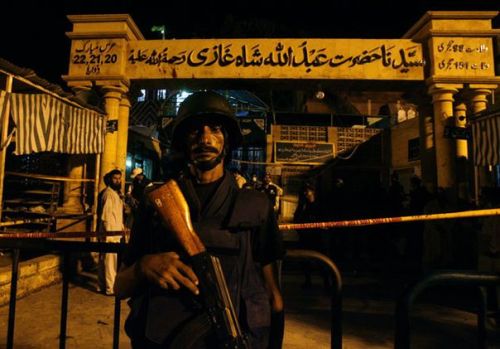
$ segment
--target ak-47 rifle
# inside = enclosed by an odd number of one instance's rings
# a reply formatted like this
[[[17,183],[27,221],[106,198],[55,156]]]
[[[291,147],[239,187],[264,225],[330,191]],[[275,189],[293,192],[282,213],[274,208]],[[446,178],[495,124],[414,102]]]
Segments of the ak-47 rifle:
[[[240,328],[237,315],[233,306],[219,259],[209,254],[199,237],[192,227],[188,205],[179,187],[175,180],[170,180],[161,186],[147,194],[163,221],[169,228],[191,259],[194,272],[199,279],[201,295],[212,325],[219,341],[219,348],[235,349],[248,348],[248,343]]]

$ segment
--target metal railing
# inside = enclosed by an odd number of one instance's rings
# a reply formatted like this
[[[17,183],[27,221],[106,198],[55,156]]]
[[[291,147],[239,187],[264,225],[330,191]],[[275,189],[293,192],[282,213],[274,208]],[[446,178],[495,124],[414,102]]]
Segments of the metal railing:
[[[410,335],[411,330],[410,313],[413,304],[418,296],[425,290],[431,287],[438,286],[461,286],[478,287],[479,291],[478,298],[478,308],[477,312],[478,316],[477,320],[478,326],[478,348],[486,348],[486,323],[487,304],[485,287],[500,286],[500,275],[492,273],[485,273],[470,271],[437,271],[428,275],[423,278],[413,286],[408,289],[398,302],[396,308],[395,349],[409,349],[411,340]]]
[[[331,259],[323,254],[312,250],[288,249],[284,259],[302,259],[310,260],[312,259],[320,262],[328,267],[331,273],[334,283],[334,287],[332,288],[331,301],[331,349],[342,349],[342,280],[340,272],[337,267]]]
[[[59,347],[61,349],[66,348],[67,319],[69,292],[70,266],[69,260],[71,252],[86,252],[117,253],[119,261],[125,245],[124,243],[111,243],[97,242],[75,241],[51,240],[36,238],[0,238],[0,248],[7,248],[12,249],[12,265],[8,323],[6,348],[10,349],[14,348],[14,337],[17,294],[17,284],[19,272],[19,260],[20,250],[28,250],[51,251],[62,252],[63,256],[63,276],[61,302],[61,309]],[[120,301],[115,297],[113,335],[113,349],[118,349],[119,345],[120,317],[121,307]]]

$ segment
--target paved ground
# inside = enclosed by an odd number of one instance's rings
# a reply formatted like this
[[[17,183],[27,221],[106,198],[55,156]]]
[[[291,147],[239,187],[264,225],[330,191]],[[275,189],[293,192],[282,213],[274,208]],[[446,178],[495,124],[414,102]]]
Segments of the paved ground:
[[[344,275],[343,326],[343,349],[393,348],[394,318],[395,300],[402,291],[406,281],[395,275],[388,276],[362,275]],[[412,318],[414,327],[412,339],[413,348],[476,348],[476,321],[469,304],[470,294],[443,289],[422,297],[415,307]],[[297,270],[284,270],[283,281],[286,306],[286,330],[284,348],[329,348],[330,338],[329,307],[330,301],[319,279],[314,279],[313,287],[305,290],[301,288],[302,276]],[[113,306],[114,298],[101,295],[93,291],[95,280],[93,275],[86,274],[87,279],[80,285],[71,285],[69,299],[68,331],[67,348],[84,349],[112,349]],[[42,290],[18,301],[15,336],[15,348],[24,349],[47,348],[58,348],[61,285],[57,284]],[[8,306],[0,307],[0,348],[5,348],[6,339]],[[490,330],[488,336],[489,348],[500,348],[500,339],[497,332]],[[130,348],[126,335],[121,331],[120,349]],[[126,303],[122,301],[123,309],[122,324],[128,310]]]

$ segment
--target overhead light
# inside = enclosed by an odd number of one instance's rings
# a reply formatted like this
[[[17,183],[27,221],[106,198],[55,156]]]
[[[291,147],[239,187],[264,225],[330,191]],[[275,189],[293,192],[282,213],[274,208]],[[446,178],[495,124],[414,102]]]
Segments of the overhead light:
[[[314,95],[316,99],[320,100],[324,99],[325,95],[324,91],[323,91],[320,89],[316,91]]]

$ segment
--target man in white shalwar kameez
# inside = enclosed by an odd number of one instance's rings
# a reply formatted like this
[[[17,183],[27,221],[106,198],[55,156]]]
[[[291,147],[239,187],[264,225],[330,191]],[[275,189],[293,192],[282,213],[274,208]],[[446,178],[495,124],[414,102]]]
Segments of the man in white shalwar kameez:
[[[105,177],[104,181],[107,187],[101,192],[99,202],[100,209],[98,214],[100,222],[99,231],[101,232],[124,231],[123,209],[124,211],[123,201],[120,195],[122,171],[116,170],[111,170]],[[117,271],[117,254],[113,253],[100,254],[99,273],[99,283],[101,291],[107,295],[113,295],[113,288]],[[102,241],[117,243],[120,242],[121,236],[106,236]]]

